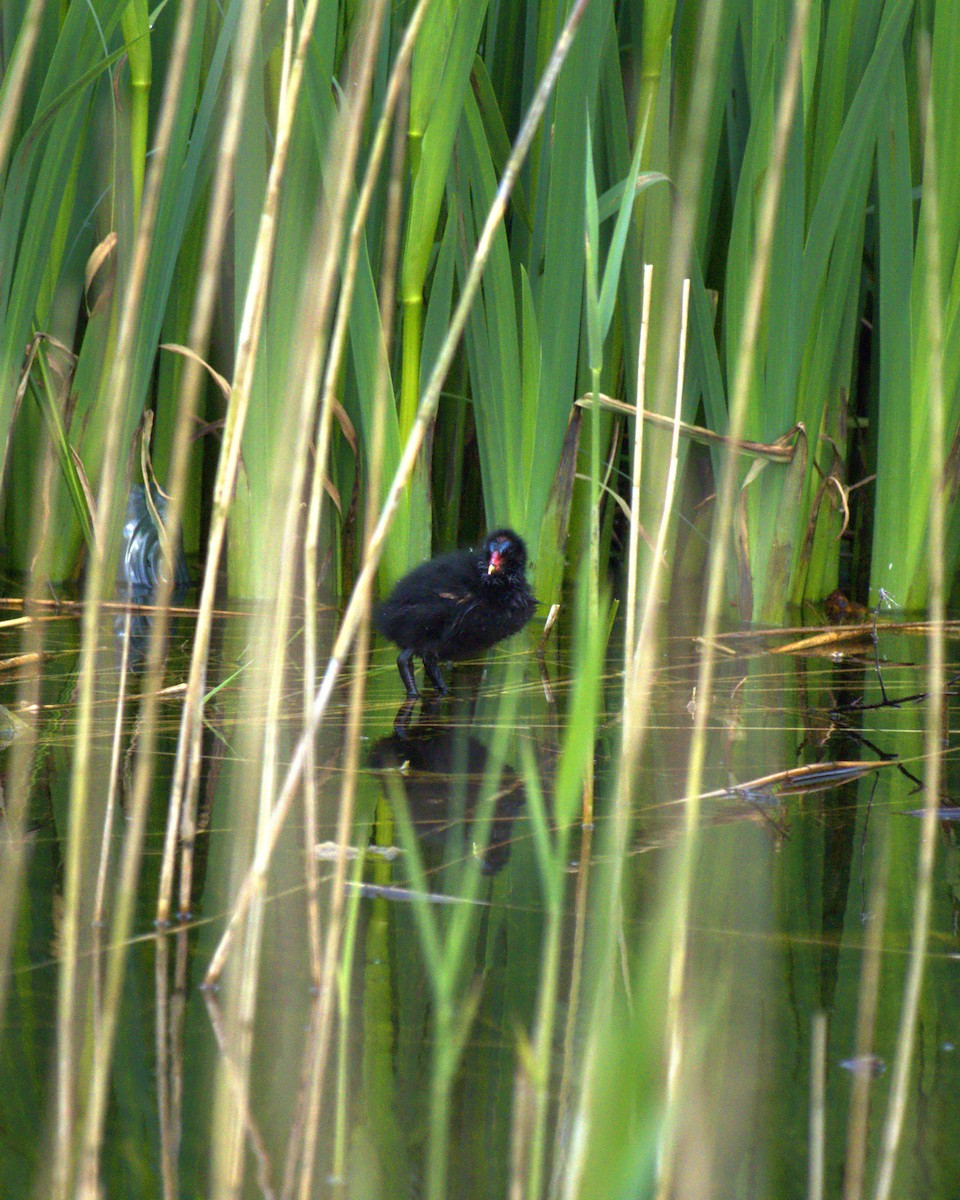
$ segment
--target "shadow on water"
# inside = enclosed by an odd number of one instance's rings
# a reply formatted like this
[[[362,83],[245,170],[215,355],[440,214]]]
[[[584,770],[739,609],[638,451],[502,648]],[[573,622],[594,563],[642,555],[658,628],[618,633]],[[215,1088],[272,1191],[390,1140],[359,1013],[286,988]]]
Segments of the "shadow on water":
[[[870,643],[770,654],[773,640],[731,640],[715,687],[686,997],[701,1049],[685,1083],[690,1098],[680,1135],[690,1173],[705,1161],[741,1195],[804,1196],[812,1015],[828,1014],[826,1155],[831,1194],[839,1193],[856,1068],[869,1062],[870,1155],[886,1104],[909,942],[923,769],[923,637],[883,630],[878,671]],[[371,661],[346,910],[348,951],[340,978],[333,1060],[323,1091],[313,1195],[415,1196],[421,1194],[431,1109],[438,996],[426,965],[423,899],[440,942],[454,934],[462,947],[454,983],[469,1021],[450,1096],[449,1197],[502,1197],[508,1194],[519,1059],[536,1011],[547,912],[528,806],[549,800],[569,703],[565,649],[542,680],[533,654],[512,643],[481,667],[459,666],[450,697],[404,704],[390,649],[376,648]],[[247,751],[257,721],[245,690],[250,653],[244,620],[223,616],[218,625],[201,790],[203,818],[190,921],[165,933],[153,928],[160,855],[192,617],[173,621],[136,940],[131,949],[116,1044],[102,1178],[107,1196],[190,1196],[211,1194],[211,1098],[229,1083],[233,1047],[221,1010],[235,981],[229,969],[222,994],[203,994],[198,986],[226,922],[251,853],[239,783],[253,769]],[[26,835],[28,864],[0,1045],[0,1196],[38,1195],[51,1145],[57,976],[79,615],[50,609]],[[310,970],[305,859],[318,869],[321,929],[330,917],[331,843],[340,804],[346,689],[340,707],[317,738],[318,847],[304,847],[302,819],[291,815],[278,843],[267,884],[264,946],[244,1131],[249,1159],[243,1195],[290,1195],[304,1155],[317,1011]],[[960,857],[955,816],[957,698],[951,693],[945,715],[946,766],[935,908],[902,1170],[904,1193],[948,1197],[960,1170],[958,952]],[[633,826],[621,939],[624,977],[641,997],[680,823],[698,651],[692,640],[676,639],[658,674]],[[599,913],[585,869],[602,870],[620,680],[612,665],[598,754],[596,850],[571,862],[563,904],[558,1030],[551,1085],[554,1164],[562,1164],[582,1066],[577,1031],[592,998],[588,951],[576,934],[577,915]],[[876,910],[878,877],[885,885],[879,993],[869,1058],[857,1057],[861,969]],[[104,946],[90,923],[91,881],[82,941],[80,1059],[95,1036]],[[624,994],[624,1054],[606,1071],[612,1130],[638,1100]],[[103,641],[104,702],[95,753],[106,772],[116,684],[115,614],[107,613]],[[0,703],[13,711],[20,679],[37,664],[15,664],[17,632],[0,626]],[[284,754],[291,755],[300,723],[299,681],[291,669]],[[121,763],[137,740],[136,675],[132,676]],[[98,797],[89,835],[89,878],[95,879],[103,803]],[[120,818],[111,859],[113,873],[124,828]],[[695,1195],[682,1169],[677,1194]],[[584,1196],[597,1168],[587,1155]]]

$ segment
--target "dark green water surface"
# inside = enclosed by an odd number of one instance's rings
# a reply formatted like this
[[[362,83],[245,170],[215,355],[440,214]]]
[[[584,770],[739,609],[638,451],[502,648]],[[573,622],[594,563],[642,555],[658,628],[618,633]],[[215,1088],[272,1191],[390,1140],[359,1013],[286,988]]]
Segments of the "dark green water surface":
[[[913,916],[922,799],[925,638],[881,631],[879,675],[870,645],[778,656],[744,640],[721,658],[712,711],[704,806],[692,904],[687,1004],[695,1064],[686,1083],[678,1195],[696,1196],[696,1164],[707,1164],[717,1197],[806,1197],[812,1030],[815,1014],[826,1013],[825,1195],[842,1195],[865,947],[882,909],[877,1003],[869,1071],[866,1188],[871,1191],[892,1076]],[[449,930],[457,903],[472,911],[455,994],[476,1006],[451,1093],[446,1195],[473,1200],[508,1196],[518,1070],[536,1013],[546,917],[524,779],[535,770],[548,806],[570,698],[566,658],[547,655],[545,680],[530,647],[516,640],[481,667],[458,667],[449,699],[405,709],[391,651],[375,647],[369,678],[352,844],[398,851],[351,865],[345,913],[354,953],[341,974],[318,1121],[311,1195],[399,1198],[424,1194],[438,1018],[395,804],[406,803],[415,827],[437,926]],[[105,1197],[197,1197],[215,1194],[217,1099],[231,1094],[230,1006],[242,950],[236,943],[220,991],[199,988],[250,858],[256,809],[257,737],[264,704],[242,622],[220,621],[210,685],[229,681],[208,703],[200,790],[202,826],[189,920],[159,934],[152,923],[182,697],[174,690],[163,700],[148,835],[115,1044],[100,1174]],[[77,665],[78,616],[63,612],[48,621],[29,813],[27,857],[0,1036],[0,1198],[46,1196],[56,1128],[57,995]],[[295,803],[268,873],[244,1145],[243,1197],[297,1195],[305,1145],[316,999],[311,979],[302,804]],[[957,739],[958,699],[951,695],[945,715],[944,782],[929,946],[895,1195],[951,1199],[960,1194],[960,981]],[[675,640],[659,666],[631,829],[622,933],[623,973],[613,1013],[644,1003],[663,961],[663,905],[680,828],[698,653],[692,641]],[[610,664],[595,761],[598,821],[590,836],[573,829],[567,871],[545,1185],[562,1181],[582,1067],[581,1035],[593,996],[592,924],[599,914],[619,728],[620,675]],[[77,1128],[83,1127],[85,1073],[98,1026],[107,933],[89,922],[102,835],[119,654],[112,615],[104,624],[91,814],[86,831],[76,1033]],[[320,843],[334,841],[342,797],[346,683],[315,745]],[[628,1107],[656,1113],[661,1076],[610,1069],[612,1121]],[[117,876],[139,701],[135,675],[124,721],[119,814],[113,833],[108,895]],[[300,720],[301,680],[293,668],[285,682],[283,762],[292,755]],[[192,619],[174,621],[166,685],[186,679]],[[815,762],[880,764],[866,773],[784,779],[782,773]],[[28,666],[0,665],[0,704],[15,710]],[[321,936],[330,917],[332,861],[319,858]],[[586,1165],[584,1196],[610,1194],[596,1152]],[[478,844],[477,811],[496,792],[489,846]],[[0,661],[21,652],[21,630],[0,627]],[[658,1056],[660,1032],[654,1017],[642,1057]],[[8,749],[0,760],[6,794]],[[635,1181],[623,1195],[647,1194]]]

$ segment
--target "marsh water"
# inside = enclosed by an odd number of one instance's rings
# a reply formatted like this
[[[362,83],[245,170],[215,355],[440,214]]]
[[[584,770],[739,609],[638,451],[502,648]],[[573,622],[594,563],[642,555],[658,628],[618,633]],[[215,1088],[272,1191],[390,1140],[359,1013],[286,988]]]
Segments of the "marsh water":
[[[534,772],[548,808],[570,700],[568,650],[551,642],[542,666],[530,646],[518,639],[480,665],[455,670],[450,697],[406,706],[390,649],[375,645],[369,669],[345,910],[348,956],[338,977],[338,1007],[316,1125],[308,1120],[316,998],[310,956],[328,918],[336,825],[342,799],[348,673],[316,741],[318,931],[306,898],[304,813],[295,806],[279,839],[267,879],[245,1130],[244,1196],[297,1195],[309,1128],[318,1130],[310,1195],[398,1198],[423,1194],[435,1064],[436,992],[426,963],[421,892],[441,933],[465,904],[472,914],[456,992],[473,1008],[451,1091],[446,1195],[473,1199],[508,1195],[518,1066],[536,1013],[546,917],[527,783]],[[926,637],[881,624],[876,651],[868,639],[775,653],[799,634],[725,638],[710,715],[702,833],[697,854],[686,1003],[695,1018],[698,1068],[689,1085],[685,1161],[709,1163],[715,1196],[807,1196],[813,1027],[825,1013],[825,1195],[841,1196],[854,1087],[866,1079],[868,1181],[886,1114],[910,942],[922,803]],[[245,681],[253,665],[243,619],[220,618],[206,709],[199,832],[189,916],[160,931],[155,925],[158,876],[193,621],[184,613],[171,630],[148,832],[114,1046],[100,1177],[108,1197],[195,1197],[213,1194],[217,1172],[215,1105],[232,1086],[228,1012],[236,954],[218,991],[200,987],[253,851],[258,708]],[[79,613],[46,610],[43,661],[20,661],[22,628],[0,625],[0,702],[9,712],[12,741],[24,677],[41,670],[21,894],[0,1041],[0,1197],[47,1195],[57,1102],[58,977],[78,659]],[[945,716],[944,781],[930,938],[895,1194],[952,1199],[960,1182],[960,854],[956,823],[958,698],[951,694]],[[699,650],[694,638],[669,638],[656,673],[642,768],[635,783],[622,927],[623,996],[612,1012],[635,1012],[655,989],[664,951],[661,918],[681,822]],[[545,1188],[562,1178],[582,1061],[581,1033],[592,996],[591,937],[599,915],[622,693],[618,660],[610,657],[594,761],[595,827],[573,827],[568,855]],[[109,778],[121,620],[107,612],[102,634],[93,798],[85,835],[75,1049],[78,1079],[97,1036],[111,891],[125,830],[124,799],[138,734],[138,675],[131,674],[119,761],[119,815],[112,832],[105,921],[91,920]],[[868,1057],[858,1053],[857,1023],[867,944],[877,938],[879,987]],[[285,759],[293,753],[302,718],[302,682],[293,670],[287,683]],[[415,865],[397,821],[401,805],[419,839]],[[960,644],[949,640],[948,675],[957,670]]]

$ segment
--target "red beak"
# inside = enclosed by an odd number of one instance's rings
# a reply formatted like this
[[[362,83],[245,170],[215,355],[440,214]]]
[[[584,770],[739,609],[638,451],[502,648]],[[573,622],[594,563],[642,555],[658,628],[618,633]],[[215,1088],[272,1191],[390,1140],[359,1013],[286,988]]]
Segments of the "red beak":
[[[493,550],[490,557],[490,561],[488,567],[488,575],[500,570],[502,558],[501,553],[497,550]]]

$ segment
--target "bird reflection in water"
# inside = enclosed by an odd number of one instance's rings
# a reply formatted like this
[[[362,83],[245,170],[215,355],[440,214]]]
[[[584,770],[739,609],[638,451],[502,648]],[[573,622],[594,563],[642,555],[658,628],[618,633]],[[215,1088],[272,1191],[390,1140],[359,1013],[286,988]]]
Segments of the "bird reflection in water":
[[[468,733],[464,723],[453,723],[440,717],[441,700],[424,704],[418,722],[410,723],[417,701],[408,698],[398,711],[392,735],[379,740],[371,749],[370,764],[375,770],[392,773],[402,789],[413,825],[424,844],[444,846],[451,828],[462,822],[464,840],[468,845],[474,820],[484,800],[490,799],[490,787],[494,789],[494,807],[487,844],[480,855],[481,869],[484,875],[495,875],[509,861],[514,822],[526,799],[523,783],[511,767],[503,762],[497,774],[487,747]]]

